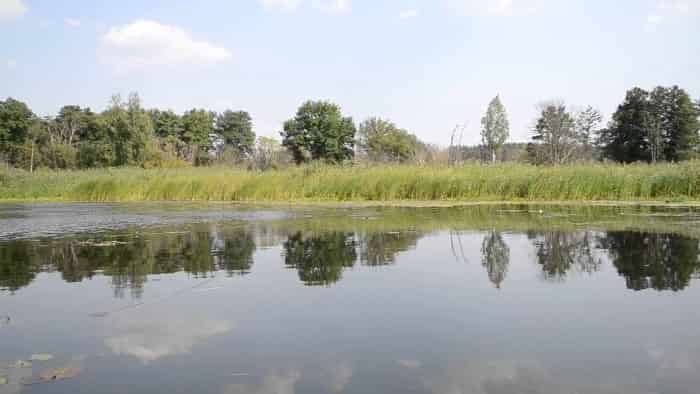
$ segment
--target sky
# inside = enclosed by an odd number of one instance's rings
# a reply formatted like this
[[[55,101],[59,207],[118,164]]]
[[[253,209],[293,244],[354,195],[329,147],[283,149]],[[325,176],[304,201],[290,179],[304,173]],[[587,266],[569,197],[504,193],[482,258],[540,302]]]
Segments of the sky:
[[[388,119],[430,143],[448,146],[452,129],[458,124],[466,125],[463,144],[478,144],[481,119],[491,98],[499,94],[509,114],[511,141],[528,141],[539,103],[561,99],[573,109],[590,105],[598,108],[607,120],[630,88],[678,85],[700,100],[700,0],[201,0],[197,1],[159,0],[94,1],[90,0],[0,0],[0,98],[12,97],[26,102],[40,116],[55,114],[61,106],[71,103],[101,111],[114,93],[138,92],[145,106],[181,112],[193,108],[246,110],[252,115],[257,135],[278,136],[282,125],[305,100],[330,100],[341,106],[343,113],[359,122],[373,115]]]

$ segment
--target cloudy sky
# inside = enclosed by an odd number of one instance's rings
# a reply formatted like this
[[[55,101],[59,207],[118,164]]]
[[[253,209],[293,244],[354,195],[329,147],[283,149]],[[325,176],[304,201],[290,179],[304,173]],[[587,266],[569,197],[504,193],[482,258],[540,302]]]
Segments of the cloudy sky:
[[[631,86],[680,85],[700,99],[700,0],[196,0],[126,0],[103,2],[84,0],[0,0],[0,96],[11,96],[24,101],[39,115],[55,113],[62,104],[78,104],[102,111],[112,93],[139,92],[146,106],[182,111],[193,107],[249,110],[259,135],[275,135],[284,120],[292,116],[299,104],[306,99],[332,99],[358,121],[373,115],[388,118],[427,141],[447,145],[454,124],[467,123],[466,144],[479,141],[479,120],[492,96],[500,94],[510,115],[512,140],[527,141],[539,101],[562,99],[573,106],[594,105],[608,117]]]

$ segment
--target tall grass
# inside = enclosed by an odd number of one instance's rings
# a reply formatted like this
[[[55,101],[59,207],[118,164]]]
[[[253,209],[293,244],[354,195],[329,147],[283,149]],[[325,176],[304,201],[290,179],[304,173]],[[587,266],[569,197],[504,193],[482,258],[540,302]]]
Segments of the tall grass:
[[[700,161],[679,164],[633,165],[592,164],[548,167],[539,167],[517,164],[483,165],[472,164],[459,167],[406,166],[344,167],[314,165],[275,171],[259,172],[230,168],[139,169],[131,168],[72,171],[39,171],[32,174],[22,171],[0,170],[0,199],[11,200],[130,201],[402,201],[609,201],[687,201],[700,200]]]

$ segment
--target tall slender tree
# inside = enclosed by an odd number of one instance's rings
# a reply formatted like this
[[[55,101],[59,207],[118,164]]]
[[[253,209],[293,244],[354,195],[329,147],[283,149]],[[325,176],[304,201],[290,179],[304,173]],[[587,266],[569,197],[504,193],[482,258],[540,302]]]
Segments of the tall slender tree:
[[[500,97],[497,95],[489,104],[486,114],[481,120],[482,128],[481,135],[483,144],[489,151],[492,163],[496,163],[496,156],[497,152],[503,145],[509,137],[509,123],[505,108],[501,102]]]

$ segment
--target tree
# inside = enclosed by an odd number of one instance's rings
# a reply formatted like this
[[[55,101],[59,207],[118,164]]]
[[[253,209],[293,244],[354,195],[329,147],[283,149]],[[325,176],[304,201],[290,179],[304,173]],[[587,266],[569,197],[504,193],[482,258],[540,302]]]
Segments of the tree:
[[[15,163],[19,159],[21,148],[25,141],[32,125],[36,121],[36,117],[26,104],[20,101],[8,97],[5,101],[0,101],[0,155],[4,156],[9,163]]]
[[[171,110],[161,111],[156,109],[149,112],[153,125],[155,135],[160,138],[175,137],[179,139],[182,138],[183,130],[182,118]]]
[[[684,90],[676,86],[668,88],[658,86],[650,93],[640,88],[634,88],[628,91],[624,101],[617,109],[608,128],[600,132],[598,142],[607,158],[621,162],[649,161],[654,163],[658,160],[677,161],[689,159],[697,145],[700,126],[698,120],[699,110]]]
[[[416,137],[405,130],[397,128],[392,122],[379,118],[369,118],[361,123],[358,130],[358,147],[363,150],[371,161],[380,162],[405,162],[415,157],[419,142]]]
[[[280,143],[273,138],[261,136],[257,140],[254,156],[255,166],[261,170],[265,170],[276,167],[280,164],[282,153],[282,148]]]
[[[253,153],[255,141],[255,134],[253,131],[252,119],[248,112],[242,111],[235,111],[227,110],[216,117],[216,132],[222,136],[226,145],[233,147],[240,158],[249,156]]]
[[[283,139],[283,144],[292,154],[294,161],[298,164],[311,160],[324,160],[336,163],[351,159],[353,155],[354,140],[356,129],[351,117],[343,117],[339,106],[326,101],[306,101],[298,110],[295,117],[285,122],[281,135]]]
[[[112,141],[114,157],[114,166],[141,164],[145,160],[148,144],[153,135],[153,128],[150,117],[142,107],[139,96],[135,93],[131,93],[127,102],[125,104],[119,95],[113,96],[109,108],[102,114],[103,122],[108,138]]]
[[[489,104],[486,114],[481,120],[482,128],[481,135],[483,144],[488,150],[490,154],[492,163],[496,163],[496,153],[502,146],[509,137],[509,124],[505,108],[501,102],[499,96],[496,96]]]
[[[649,93],[641,88],[633,88],[627,92],[625,100],[613,115],[611,124],[607,129],[601,130],[598,140],[605,157],[609,158],[615,161],[628,163],[638,161],[650,161],[648,141],[646,134],[646,126],[649,120]]]
[[[197,163],[202,159],[199,155],[206,152],[208,146],[210,145],[209,140],[209,136],[213,131],[213,121],[210,112],[202,109],[192,109],[184,114],[182,118],[183,124],[183,136],[182,140],[189,145],[190,150],[187,159]]]
[[[588,159],[592,159],[592,137],[597,134],[602,118],[601,112],[591,106],[589,106],[574,115],[574,126],[580,139],[582,157]]]
[[[700,113],[693,103],[687,92],[677,86],[668,88],[658,87],[650,94],[652,105],[655,109],[654,113],[659,117],[658,122],[661,126],[661,134],[664,141],[664,158],[668,161],[679,161],[689,159],[692,151],[698,143],[698,133],[700,129],[700,124],[698,120]]]
[[[542,146],[541,153],[545,162],[549,164],[564,164],[569,162],[574,156],[576,152],[584,143],[584,139],[580,132],[577,130],[574,117],[567,111],[566,106],[562,103],[550,103],[542,105],[541,115],[536,124],[533,140],[540,142]]]

